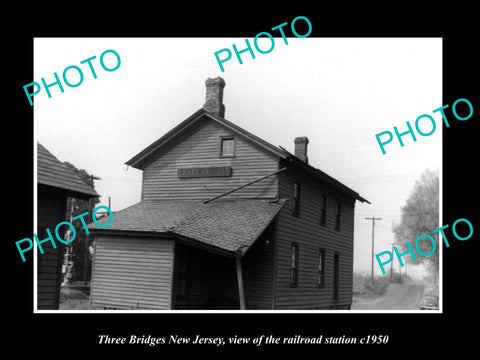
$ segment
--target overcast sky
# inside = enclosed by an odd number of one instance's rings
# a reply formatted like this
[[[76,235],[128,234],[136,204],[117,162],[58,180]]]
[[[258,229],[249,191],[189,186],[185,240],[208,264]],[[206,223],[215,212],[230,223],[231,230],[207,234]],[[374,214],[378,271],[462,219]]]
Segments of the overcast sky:
[[[221,72],[213,53],[234,44],[241,50],[245,43],[244,38],[72,38],[37,38],[34,42],[34,81],[40,82],[43,76],[48,84],[54,81],[54,71],[61,77],[66,66],[75,65],[83,70],[84,82],[76,88],[64,87],[64,94],[55,86],[51,87],[52,98],[48,98],[44,89],[34,98],[35,138],[58,158],[101,178],[94,183],[104,206],[111,196],[111,209],[117,211],[140,201],[141,171],[127,167],[124,163],[204,105],[205,99],[205,79],[220,76],[227,82],[224,90],[225,118],[276,146],[280,145],[293,153],[293,138],[306,135],[310,141],[308,149],[309,163],[334,177],[370,201],[371,205],[357,202],[355,214],[355,270],[369,270],[371,262],[371,222],[363,219],[368,216],[382,217],[375,227],[375,253],[390,249],[392,221],[400,222],[400,212],[415,182],[426,168],[441,170],[441,115],[431,111],[442,106],[442,40],[438,38],[288,38],[288,45],[276,37],[275,48],[268,54],[255,53],[255,60],[247,53],[242,54],[243,66],[234,57],[224,64],[225,72]],[[387,155],[382,155],[374,135],[385,130],[393,131],[393,125],[405,132],[407,120],[413,125],[420,114],[431,114],[437,121],[437,129],[433,135],[426,137],[417,136],[417,142],[404,135],[405,147],[400,147],[397,140],[386,146]],[[114,49],[121,56],[121,65],[116,71],[105,72],[100,65],[99,57],[107,49]],[[87,64],[80,65],[81,61],[94,56],[93,64],[98,78],[94,80]],[[106,56],[105,61],[115,65],[114,56]],[[74,70],[69,72],[69,79],[75,83]]]

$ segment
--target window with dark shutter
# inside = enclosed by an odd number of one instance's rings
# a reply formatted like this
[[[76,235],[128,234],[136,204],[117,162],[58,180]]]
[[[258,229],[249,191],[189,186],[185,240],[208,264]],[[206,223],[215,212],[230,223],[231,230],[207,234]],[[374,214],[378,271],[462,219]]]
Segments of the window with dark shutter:
[[[291,246],[291,251],[290,272],[290,286],[296,287],[298,284],[298,257],[299,249],[298,244],[292,243]]]
[[[335,230],[340,231],[340,219],[341,209],[340,202],[337,201],[335,207]]]
[[[319,287],[323,287],[324,285],[324,277],[325,263],[324,258],[325,260],[325,253],[324,249],[319,249],[318,258],[318,285]]]
[[[333,298],[336,302],[339,298],[339,254],[337,253],[335,254],[334,255],[334,273],[333,280],[334,284],[333,285]]]
[[[300,213],[300,184],[298,183],[294,183],[293,185],[292,204],[292,215],[298,217],[299,217]]]
[[[325,195],[321,195],[320,202],[320,224],[321,226],[325,226],[326,224],[326,213],[327,199]]]

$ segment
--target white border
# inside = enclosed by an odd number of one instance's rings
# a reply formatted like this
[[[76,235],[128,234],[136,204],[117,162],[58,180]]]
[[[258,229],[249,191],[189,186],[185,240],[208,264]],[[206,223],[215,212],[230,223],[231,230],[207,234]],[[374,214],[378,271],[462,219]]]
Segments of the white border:
[[[34,207],[33,229],[32,234],[36,234],[38,227],[37,221],[38,207],[38,202],[37,171],[38,149],[35,128],[35,122],[34,124],[34,146],[33,157],[34,155],[33,164],[33,191],[34,197],[33,201]],[[33,249],[33,276],[34,280],[33,285],[33,300],[34,312],[40,310],[37,310],[38,305],[37,302],[38,301],[37,296],[37,260],[38,262],[37,255],[36,244],[34,244]],[[31,240],[35,243],[35,239]]]
[[[391,314],[405,313],[422,314],[436,314],[443,313],[443,246],[439,238],[439,309],[437,310],[38,310],[37,287],[37,271],[38,251],[34,251],[33,258],[33,314],[46,314],[50,313],[57,314],[61,313],[76,314],[159,314],[262,314],[360,314],[376,313]],[[33,220],[34,228],[32,233],[36,233],[37,225],[37,208],[38,202],[37,185],[37,136],[35,118],[35,106],[33,106],[34,118],[34,149],[33,153],[34,159],[33,164],[34,180],[33,184],[34,202],[34,218]],[[439,224],[442,224],[443,212],[443,198],[442,194],[443,186],[443,126],[440,126],[440,134],[442,141],[442,160],[439,172]],[[443,41],[442,37],[442,55],[444,50]],[[35,40],[34,42],[34,55],[35,53]],[[442,60],[442,70],[444,65]],[[363,37],[358,39],[364,39]]]

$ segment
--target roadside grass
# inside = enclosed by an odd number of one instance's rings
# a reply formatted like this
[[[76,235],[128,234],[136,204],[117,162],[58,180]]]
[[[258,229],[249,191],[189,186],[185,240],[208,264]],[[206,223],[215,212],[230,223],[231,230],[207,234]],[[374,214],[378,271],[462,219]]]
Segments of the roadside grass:
[[[60,310],[90,310],[91,308],[89,304],[89,300],[88,295],[81,291],[76,289],[66,287],[62,287],[60,293],[60,307],[59,305]]]
[[[424,288],[424,294],[429,295],[434,295],[439,296],[439,285],[437,284],[431,283],[427,283]]]
[[[364,273],[354,273],[353,284],[353,293],[354,301],[359,298],[365,300],[374,298],[382,295],[390,284],[390,277],[384,276],[374,276],[374,283],[372,286],[371,276]]]

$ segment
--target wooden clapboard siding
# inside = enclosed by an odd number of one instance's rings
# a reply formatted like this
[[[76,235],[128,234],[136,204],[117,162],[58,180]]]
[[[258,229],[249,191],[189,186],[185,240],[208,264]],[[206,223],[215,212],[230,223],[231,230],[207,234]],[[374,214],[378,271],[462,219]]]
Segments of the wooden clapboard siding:
[[[278,215],[275,307],[279,309],[322,309],[350,305],[352,296],[353,236],[354,200],[343,196],[338,192],[330,187],[320,183],[307,175],[289,170],[279,174],[279,197],[290,199]],[[299,244],[298,286],[290,287],[290,255],[292,242]],[[300,205],[300,216],[295,218],[292,214],[292,195],[294,181],[301,184]],[[339,253],[339,301],[333,301],[333,267],[335,253]],[[325,265],[324,288],[318,286],[318,256],[320,247],[325,250]],[[320,226],[320,198],[322,194],[327,196],[327,211],[326,226]],[[340,231],[335,231],[335,203],[338,199],[341,204],[341,220]]]
[[[278,170],[278,161],[259,149],[250,142],[239,135],[235,135],[235,157],[220,158],[220,146],[221,136],[234,135],[231,131],[221,125],[210,120],[199,125],[192,129],[178,141],[164,152],[157,155],[156,159],[143,169],[142,200],[163,200],[167,199],[182,200],[198,200],[207,199],[226,192],[274,171]],[[274,198],[277,190],[277,177],[271,177],[233,193],[225,198]],[[177,169],[181,168],[229,166],[233,169],[230,177],[178,178]]]
[[[37,309],[41,310],[54,309],[59,309],[61,274],[61,269],[63,246],[56,239],[54,231],[57,224],[64,220],[65,215],[66,197],[62,191],[56,191],[55,189],[39,185],[38,190],[37,229],[36,233],[40,241],[48,237],[46,229],[50,229],[53,238],[57,247],[54,249],[50,241],[42,244],[43,254],[40,253],[37,246],[33,245],[37,250]],[[32,235],[32,241],[36,242]]]
[[[243,274],[246,309],[260,309],[264,310],[273,308],[274,263],[275,237],[275,222],[272,222],[262,235],[250,249],[242,260],[242,268]]]
[[[94,261],[92,275],[90,300],[93,307],[98,308],[131,309],[171,309],[171,299],[172,277],[174,257],[174,240],[150,238],[97,235],[96,239]]]

